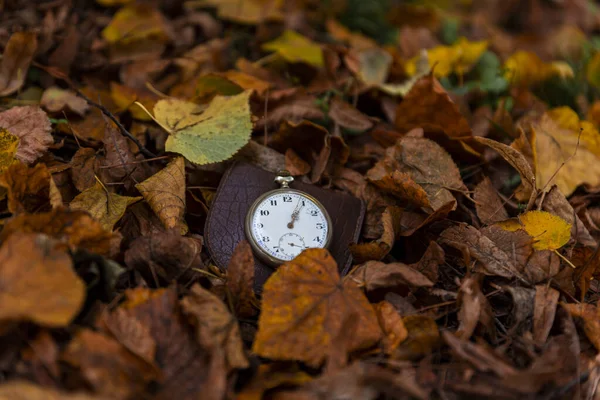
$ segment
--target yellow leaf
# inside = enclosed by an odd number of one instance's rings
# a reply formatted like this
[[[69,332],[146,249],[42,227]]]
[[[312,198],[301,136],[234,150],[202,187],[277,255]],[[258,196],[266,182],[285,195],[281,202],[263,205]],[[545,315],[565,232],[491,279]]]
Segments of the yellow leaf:
[[[190,6],[211,7],[216,7],[218,16],[220,19],[233,21],[239,23],[255,25],[268,20],[279,21],[283,19],[283,15],[281,11],[283,0],[201,0],[199,1],[192,1],[188,2]]]
[[[586,77],[588,82],[593,86],[600,89],[600,52],[596,52],[596,54],[591,58],[586,67]]]
[[[203,107],[190,102],[174,99],[166,99],[158,101],[154,108],[155,119],[170,133],[165,146],[167,151],[182,154],[186,159],[197,164],[205,164],[218,162],[228,159],[245,145],[250,139],[252,125],[249,104],[250,91],[246,91],[233,97],[216,96],[202,113]]]
[[[9,133],[6,129],[0,128],[0,174],[4,173],[12,164],[15,160],[15,156],[19,143],[19,138]]]
[[[166,167],[154,175],[142,182],[136,185],[136,187],[167,229],[175,228],[179,227],[181,234],[185,234],[188,229],[183,218],[185,207],[185,165],[182,157],[177,157],[170,162]]]
[[[125,44],[143,40],[152,39],[167,42],[169,38],[164,18],[161,13],[154,8],[142,5],[130,5],[119,10],[114,16],[109,25],[102,31],[102,35],[110,44],[119,42]]]
[[[422,50],[414,66],[415,70],[410,78],[403,82],[398,84],[393,84],[385,83],[378,86],[382,91],[393,96],[406,96],[410,91],[419,79],[429,74],[430,68],[426,50]]]
[[[580,185],[584,183],[595,186],[600,184],[600,134],[593,124],[587,121],[580,121],[576,113],[568,107],[560,107],[547,112],[536,122],[532,123],[532,129],[535,133],[535,140],[534,144],[536,153],[541,156],[536,157],[536,180],[538,188],[549,190],[552,184],[556,184],[564,195],[568,196]]]
[[[98,221],[106,231],[112,231],[114,225],[123,215],[128,206],[142,199],[142,197],[129,197],[107,192],[100,183],[96,183],[93,187],[89,188],[81,193],[72,200],[69,207],[74,210],[80,210],[87,211],[92,217]]]
[[[266,51],[274,51],[285,60],[289,62],[302,62],[317,67],[323,67],[324,63],[323,54],[320,45],[303,36],[292,30],[286,30],[280,37],[272,41],[262,45],[262,49]]]
[[[523,229],[534,239],[533,247],[537,250],[556,250],[563,246],[569,241],[570,237],[571,225],[561,218],[555,215],[545,211],[530,211],[519,216],[519,218],[504,221],[497,223],[502,229],[509,231],[515,231],[519,229]]]
[[[453,46],[439,46],[426,50],[430,69],[433,68],[434,74],[437,78],[445,77],[453,73],[463,75],[471,69],[487,49],[488,45],[487,41],[470,42],[462,36]],[[419,56],[416,56],[407,62],[406,68],[406,72],[411,76],[415,75],[418,71]]]
[[[566,64],[561,62],[551,63],[546,63],[540,59],[537,55],[531,52],[523,51],[517,51],[507,59],[504,65],[505,73],[505,78],[515,86],[531,86],[541,82],[553,76],[572,77],[573,73],[572,69]]]

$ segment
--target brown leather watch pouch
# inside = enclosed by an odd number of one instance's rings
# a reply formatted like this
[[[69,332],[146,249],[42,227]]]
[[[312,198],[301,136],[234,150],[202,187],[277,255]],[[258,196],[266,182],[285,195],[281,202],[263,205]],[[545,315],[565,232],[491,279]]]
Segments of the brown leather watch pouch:
[[[251,205],[258,197],[266,192],[280,187],[274,182],[275,174],[245,163],[236,163],[224,175],[221,180],[207,218],[205,228],[205,242],[214,263],[221,269],[226,269],[237,243],[246,238],[244,226],[246,215]],[[333,232],[332,241],[328,249],[337,262],[340,274],[346,274],[351,264],[351,256],[348,245],[358,240],[365,211],[364,202],[348,194],[331,190],[327,190],[304,183],[295,181],[289,187],[306,192],[320,201],[326,209],[331,217],[333,225]],[[266,265],[255,257],[255,291],[261,293],[263,285],[269,276],[274,272],[273,268]]]

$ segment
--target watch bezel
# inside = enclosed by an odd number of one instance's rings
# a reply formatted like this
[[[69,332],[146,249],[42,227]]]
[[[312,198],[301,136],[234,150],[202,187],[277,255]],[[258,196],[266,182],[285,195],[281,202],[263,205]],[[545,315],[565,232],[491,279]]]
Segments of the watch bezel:
[[[321,211],[325,217],[328,225],[328,231],[325,240],[325,245],[321,248],[326,248],[330,245],[333,231],[333,226],[331,218],[325,207],[313,196],[303,191],[291,188],[279,188],[267,192],[258,197],[252,204],[246,215],[245,222],[245,233],[248,241],[255,255],[270,266],[275,267],[287,262],[291,260],[281,260],[269,254],[259,246],[257,241],[252,232],[251,226],[252,222],[252,218],[258,207],[261,202],[274,194],[294,193],[305,197],[314,203]]]

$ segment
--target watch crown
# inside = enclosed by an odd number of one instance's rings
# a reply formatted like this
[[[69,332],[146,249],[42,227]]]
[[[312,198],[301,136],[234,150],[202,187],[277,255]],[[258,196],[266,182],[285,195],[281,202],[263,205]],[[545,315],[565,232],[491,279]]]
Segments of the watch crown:
[[[288,188],[290,183],[295,180],[294,179],[294,178],[289,171],[285,170],[282,170],[278,171],[277,175],[274,180],[277,183],[283,188]]]

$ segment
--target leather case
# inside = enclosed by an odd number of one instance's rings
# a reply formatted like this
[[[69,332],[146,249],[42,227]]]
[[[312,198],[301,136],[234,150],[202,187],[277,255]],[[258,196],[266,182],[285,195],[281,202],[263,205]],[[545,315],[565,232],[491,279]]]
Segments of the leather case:
[[[236,163],[223,175],[207,217],[204,234],[207,247],[214,263],[221,269],[226,269],[235,247],[241,240],[246,239],[244,228],[246,214],[252,204],[258,197],[266,192],[280,187],[273,181],[275,174],[245,163]],[[328,249],[337,262],[340,274],[347,273],[351,265],[351,255],[349,249],[349,244],[357,242],[365,212],[365,206],[362,201],[348,194],[331,190],[327,190],[313,185],[295,181],[289,187],[306,192],[319,200],[327,210],[332,220],[333,228],[333,234],[331,243]],[[266,265],[255,257],[255,291],[260,293],[263,285],[269,276],[274,272],[273,268]]]

